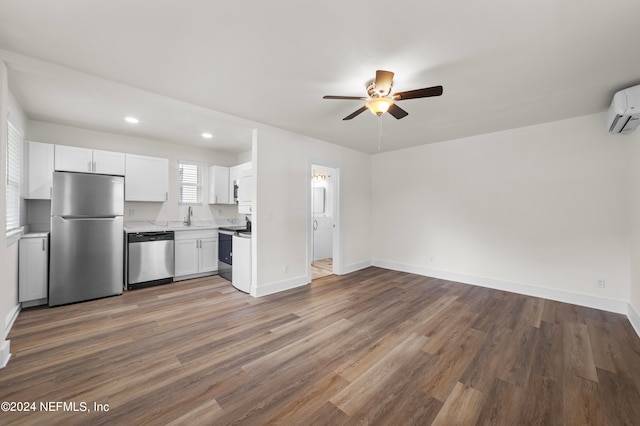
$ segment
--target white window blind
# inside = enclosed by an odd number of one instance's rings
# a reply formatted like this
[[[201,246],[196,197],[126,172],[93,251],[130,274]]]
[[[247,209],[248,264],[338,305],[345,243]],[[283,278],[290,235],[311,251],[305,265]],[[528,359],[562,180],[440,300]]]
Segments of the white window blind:
[[[8,232],[19,228],[20,214],[20,191],[21,161],[21,150],[23,137],[21,131],[12,124],[10,120],[7,120],[8,128],[8,135],[6,159],[6,231]]]
[[[202,168],[199,162],[179,160],[178,164],[179,172],[179,204],[201,204],[202,200]]]

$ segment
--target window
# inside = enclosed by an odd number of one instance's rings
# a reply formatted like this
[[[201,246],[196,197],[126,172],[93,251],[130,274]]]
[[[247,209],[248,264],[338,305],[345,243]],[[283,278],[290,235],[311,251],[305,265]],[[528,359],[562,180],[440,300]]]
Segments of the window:
[[[21,131],[8,119],[7,121],[8,127],[7,149],[6,156],[6,230],[8,234],[19,229],[20,223],[20,191],[21,161],[21,151],[23,136]]]
[[[201,163],[192,161],[178,160],[179,178],[179,204],[202,204],[202,168]]]

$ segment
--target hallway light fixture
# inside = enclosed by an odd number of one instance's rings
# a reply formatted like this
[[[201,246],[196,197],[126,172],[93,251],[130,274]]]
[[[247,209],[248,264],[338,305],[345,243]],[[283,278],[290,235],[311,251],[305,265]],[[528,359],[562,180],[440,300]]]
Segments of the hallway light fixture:
[[[324,181],[327,179],[327,175],[322,174],[317,172],[313,172],[315,173],[312,176],[312,180],[315,181]]]

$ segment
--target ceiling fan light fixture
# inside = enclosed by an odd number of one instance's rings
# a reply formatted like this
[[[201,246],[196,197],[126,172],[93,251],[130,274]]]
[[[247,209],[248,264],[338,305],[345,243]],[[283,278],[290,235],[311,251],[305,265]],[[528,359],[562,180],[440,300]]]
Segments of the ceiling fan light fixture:
[[[375,97],[366,102],[365,106],[375,115],[380,116],[386,112],[394,103],[392,99],[385,97]]]

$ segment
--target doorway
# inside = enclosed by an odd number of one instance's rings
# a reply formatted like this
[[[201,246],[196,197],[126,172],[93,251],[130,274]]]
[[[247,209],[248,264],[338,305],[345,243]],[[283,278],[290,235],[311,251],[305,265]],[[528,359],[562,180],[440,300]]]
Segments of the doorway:
[[[336,268],[335,261],[336,233],[337,211],[337,192],[338,170],[334,168],[320,165],[312,164],[311,171],[311,221],[312,225],[311,238],[311,276],[312,280],[334,274]]]

